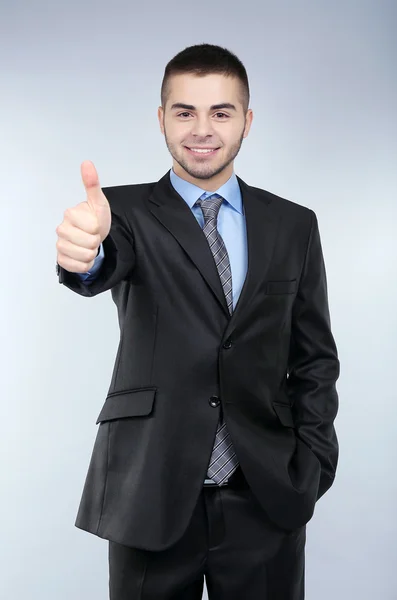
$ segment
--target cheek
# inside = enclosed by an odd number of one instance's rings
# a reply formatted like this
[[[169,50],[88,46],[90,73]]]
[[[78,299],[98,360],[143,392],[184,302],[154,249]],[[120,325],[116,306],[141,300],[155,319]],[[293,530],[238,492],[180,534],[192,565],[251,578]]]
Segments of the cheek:
[[[226,124],[222,127],[220,126],[214,129],[215,137],[219,138],[219,139],[223,144],[228,146],[233,145],[238,138],[241,133],[241,131],[238,127],[229,125],[228,127]]]
[[[228,131],[229,132],[223,131],[225,132],[220,132],[219,137],[220,141],[221,141],[223,146],[229,148],[235,144],[236,137],[234,136],[232,132]]]
[[[175,143],[182,143],[184,139],[188,136],[189,132],[189,128],[185,125],[186,126],[174,125],[170,124],[166,126],[166,132],[168,137]]]

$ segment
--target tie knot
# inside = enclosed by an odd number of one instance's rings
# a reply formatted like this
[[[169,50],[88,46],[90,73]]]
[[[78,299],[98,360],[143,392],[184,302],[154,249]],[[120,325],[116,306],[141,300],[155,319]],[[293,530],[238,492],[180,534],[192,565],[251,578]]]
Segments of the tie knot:
[[[223,201],[223,197],[218,194],[214,194],[209,197],[205,199],[198,199],[197,204],[201,207],[204,217],[206,223],[211,220],[216,220],[219,212],[220,207]]]

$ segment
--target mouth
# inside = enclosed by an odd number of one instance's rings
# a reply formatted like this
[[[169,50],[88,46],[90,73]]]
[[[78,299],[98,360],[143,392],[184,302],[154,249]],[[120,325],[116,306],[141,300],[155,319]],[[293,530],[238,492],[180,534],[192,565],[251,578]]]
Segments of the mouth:
[[[202,158],[212,157],[213,156],[217,153],[220,148],[194,148],[186,147],[185,145],[185,148],[191,155]]]

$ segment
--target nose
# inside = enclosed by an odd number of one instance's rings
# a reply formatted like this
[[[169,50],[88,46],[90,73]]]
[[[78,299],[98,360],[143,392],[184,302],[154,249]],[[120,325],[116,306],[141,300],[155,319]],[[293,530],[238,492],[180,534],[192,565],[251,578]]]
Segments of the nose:
[[[209,135],[212,135],[213,131],[211,120],[205,116],[198,116],[195,120],[191,131],[192,135],[199,136],[205,138]]]

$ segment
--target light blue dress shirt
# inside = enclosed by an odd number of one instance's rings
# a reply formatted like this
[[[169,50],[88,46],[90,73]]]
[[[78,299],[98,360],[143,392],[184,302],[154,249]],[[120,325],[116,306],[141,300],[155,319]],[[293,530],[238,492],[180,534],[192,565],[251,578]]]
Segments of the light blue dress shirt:
[[[234,172],[227,182],[214,192],[207,192],[199,187],[181,178],[171,168],[170,175],[171,184],[188,205],[201,227],[204,228],[204,218],[200,206],[194,206],[195,202],[200,198],[206,199],[214,193],[221,195],[225,200],[221,205],[218,216],[218,230],[225,244],[229,257],[232,275],[233,297],[233,308],[235,308],[245,280],[248,264],[246,226],[241,191]],[[82,280],[87,284],[94,280],[104,259],[104,253],[103,244],[101,244],[99,253],[90,271],[83,274],[78,274]]]

